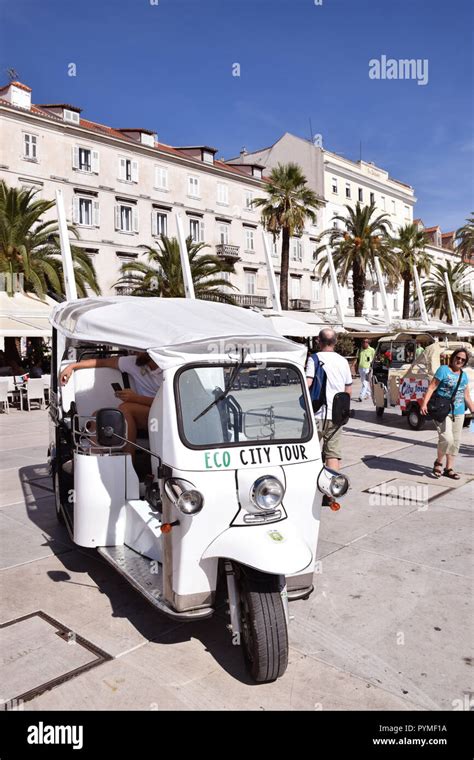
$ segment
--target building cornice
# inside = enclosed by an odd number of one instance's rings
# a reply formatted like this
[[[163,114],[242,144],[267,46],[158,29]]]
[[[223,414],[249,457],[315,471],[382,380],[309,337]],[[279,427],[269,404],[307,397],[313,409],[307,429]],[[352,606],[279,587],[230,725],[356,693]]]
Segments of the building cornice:
[[[414,195],[413,189],[408,189],[404,190],[396,181],[389,179],[382,181],[378,180],[363,173],[351,170],[329,161],[324,161],[324,168],[325,172],[336,174],[345,179],[361,184],[378,191],[382,194],[386,194],[389,192],[396,197],[412,205],[416,203],[417,199]]]

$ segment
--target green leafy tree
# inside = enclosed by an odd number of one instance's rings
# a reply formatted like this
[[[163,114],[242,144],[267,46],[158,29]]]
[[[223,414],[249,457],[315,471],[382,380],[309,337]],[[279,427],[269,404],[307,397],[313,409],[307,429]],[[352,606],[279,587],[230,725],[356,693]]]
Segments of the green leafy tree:
[[[428,242],[426,235],[416,224],[407,224],[399,229],[397,237],[393,239],[393,246],[397,255],[399,271],[403,282],[403,308],[402,317],[407,320],[410,316],[410,302],[411,288],[413,280],[413,269],[415,265],[420,276],[424,273],[429,274],[431,261],[429,256],[425,251],[425,247]]]
[[[5,181],[0,181],[0,273],[5,279],[9,294],[13,296],[15,275],[23,275],[24,292],[34,292],[42,300],[46,294],[64,296],[65,290],[59,239],[58,227],[55,221],[43,221],[44,215],[55,205],[53,201],[35,199],[36,191],[8,187]],[[87,296],[87,287],[98,295],[100,291],[94,267],[87,253],[77,247],[71,247],[78,296]],[[77,231],[70,225],[69,231],[77,237]]]
[[[474,300],[470,288],[470,276],[472,272],[472,267],[464,262],[453,264],[447,261],[446,265],[434,264],[430,276],[430,280],[423,285],[423,293],[427,311],[437,315],[442,320],[452,321],[445,280],[445,273],[447,274],[453,296],[454,303],[457,311],[462,317],[466,316],[471,322]]]
[[[348,285],[351,277],[354,302],[355,316],[362,316],[368,273],[375,277],[375,258],[379,259],[382,271],[388,278],[390,285],[395,285],[399,277],[397,263],[393,253],[393,246],[390,234],[392,228],[387,214],[376,215],[375,204],[363,206],[358,202],[355,207],[346,204],[347,215],[334,215],[333,220],[338,225],[323,232],[320,236],[320,240],[325,240],[324,244],[318,247],[316,254],[324,254],[326,242],[332,250],[335,269],[342,284]],[[330,274],[326,255],[322,255],[316,266],[326,283],[330,280]]]
[[[465,225],[460,228],[456,231],[457,250],[465,262],[474,263],[474,214],[473,212],[466,221]]]
[[[121,268],[121,277],[116,284],[130,288],[133,296],[185,297],[185,292],[178,239],[161,235],[158,249],[146,246],[146,261],[136,261],[124,263]],[[221,275],[234,272],[233,265],[214,255],[201,252],[208,247],[203,243],[194,243],[189,236],[186,241],[192,278],[196,297],[233,303],[232,295],[222,289],[235,288]]]
[[[288,309],[289,250],[291,236],[302,235],[307,218],[314,223],[316,219],[316,211],[321,204],[315,192],[307,186],[307,180],[300,167],[294,163],[289,163],[285,165],[279,163],[271,172],[266,187],[267,193],[266,197],[255,198],[252,205],[261,209],[261,218],[264,229],[272,233],[274,239],[281,233],[282,241],[281,252],[280,298],[282,309]]]

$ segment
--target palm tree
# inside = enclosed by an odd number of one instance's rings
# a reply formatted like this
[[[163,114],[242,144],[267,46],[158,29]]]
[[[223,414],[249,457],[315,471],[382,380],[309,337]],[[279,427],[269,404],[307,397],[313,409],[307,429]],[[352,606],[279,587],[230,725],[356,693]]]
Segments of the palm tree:
[[[333,252],[334,265],[343,285],[347,285],[351,276],[354,301],[355,316],[360,317],[363,310],[367,276],[369,272],[375,277],[375,258],[379,259],[382,272],[388,276],[390,284],[395,284],[397,280],[398,270],[396,261],[394,257],[390,235],[391,225],[387,214],[375,215],[376,209],[375,204],[363,206],[358,202],[354,208],[346,204],[347,216],[335,215],[332,220],[338,225],[325,231],[319,236],[320,240],[326,238]],[[327,259],[324,255],[316,268],[323,274],[323,281],[330,281],[330,275]],[[324,252],[325,245],[321,245],[315,253]]]
[[[440,319],[451,320],[451,316],[445,280],[446,272],[450,284],[455,307],[462,316],[466,315],[472,322],[472,312],[474,305],[474,300],[470,291],[470,280],[471,266],[461,261],[455,264],[447,262],[445,266],[441,264],[434,264],[429,282],[423,285],[423,291],[426,308],[433,313],[437,312]]]
[[[429,274],[431,261],[424,249],[428,242],[426,234],[417,225],[412,223],[399,228],[398,235],[392,242],[397,254],[400,275],[403,281],[403,306],[402,319],[409,319],[410,315],[410,289],[413,278],[413,268],[416,267],[419,274],[425,273]]]
[[[47,293],[63,296],[65,291],[57,223],[53,221],[46,222],[42,221],[43,216],[55,205],[53,201],[35,199],[36,191],[32,189],[11,188],[2,180],[0,184],[0,273],[6,278],[8,295],[14,295],[14,275],[18,274],[23,276],[23,284],[25,292],[34,292],[42,300]],[[94,268],[89,256],[79,248],[73,246],[72,253],[78,296],[87,296],[86,285],[96,294],[100,293]],[[71,233],[77,237],[77,233],[73,227],[69,227]]]
[[[280,296],[282,309],[288,309],[288,286],[290,238],[294,235],[302,235],[307,217],[315,224],[316,218],[315,210],[321,205],[315,192],[307,186],[307,181],[300,167],[294,163],[289,163],[285,165],[279,164],[273,168],[266,186],[267,196],[254,199],[252,206],[261,207],[261,218],[264,229],[272,233],[274,241],[281,231],[282,236],[280,289]]]
[[[146,246],[147,262],[141,261],[128,262],[122,265],[121,270],[122,276],[116,284],[132,288],[132,295],[140,296],[185,297],[184,282],[181,264],[179,244],[176,238],[171,238],[161,235],[158,249]],[[202,254],[202,250],[208,246],[203,243],[194,243],[189,236],[186,242],[196,298],[209,298],[228,303],[234,303],[231,295],[223,292],[222,288],[236,288],[220,275],[234,272],[233,265],[213,254]]]
[[[457,242],[457,250],[460,254],[463,260],[467,263],[473,263],[474,257],[474,213],[466,220],[466,224],[457,230],[455,235]]]

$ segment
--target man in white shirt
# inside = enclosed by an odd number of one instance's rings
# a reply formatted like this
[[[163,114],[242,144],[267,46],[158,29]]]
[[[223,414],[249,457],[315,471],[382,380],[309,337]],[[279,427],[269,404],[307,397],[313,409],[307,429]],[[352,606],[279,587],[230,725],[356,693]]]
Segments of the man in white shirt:
[[[150,409],[161,383],[162,371],[146,352],[141,352],[134,355],[115,357],[87,359],[70,364],[62,371],[60,380],[62,385],[66,384],[74,371],[84,368],[110,368],[117,369],[129,375],[131,388],[117,391],[114,393],[122,402],[119,408],[124,415],[127,423],[127,437],[132,443],[136,442],[138,429],[148,430],[148,417]],[[136,448],[128,444],[123,450],[135,456]]]
[[[320,349],[317,353],[318,358],[323,365],[327,377],[326,388],[327,407],[323,406],[315,415],[319,438],[323,440],[323,454],[326,466],[335,470],[339,469],[342,456],[342,426],[335,432],[335,426],[332,422],[332,405],[335,394],[341,392],[352,393],[352,377],[348,361],[335,351],[337,339],[335,332],[328,327],[319,332],[319,343]],[[315,374],[315,365],[313,359],[310,355],[306,367],[307,388],[311,388]]]

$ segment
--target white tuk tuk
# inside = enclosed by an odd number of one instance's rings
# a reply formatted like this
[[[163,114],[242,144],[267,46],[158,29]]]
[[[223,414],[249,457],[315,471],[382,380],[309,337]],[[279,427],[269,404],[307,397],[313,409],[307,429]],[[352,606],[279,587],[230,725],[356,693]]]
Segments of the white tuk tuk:
[[[271,681],[285,673],[288,657],[288,599],[307,598],[311,592],[323,493],[334,509],[349,485],[346,476],[323,467],[304,371],[306,348],[281,337],[263,316],[234,306],[197,300],[125,297],[101,297],[59,303],[52,314],[53,336],[50,455],[58,519],[66,524],[76,545],[94,548],[161,612],[181,621],[211,617],[219,578],[226,579],[233,643],[241,644],[249,672],[257,682]],[[119,369],[77,369],[63,388],[57,378],[68,363],[83,358],[111,356],[132,351],[146,351],[162,370],[162,383],[150,409],[148,427],[137,439],[136,462],[123,449],[127,442],[126,424],[111,383],[127,384]]]

